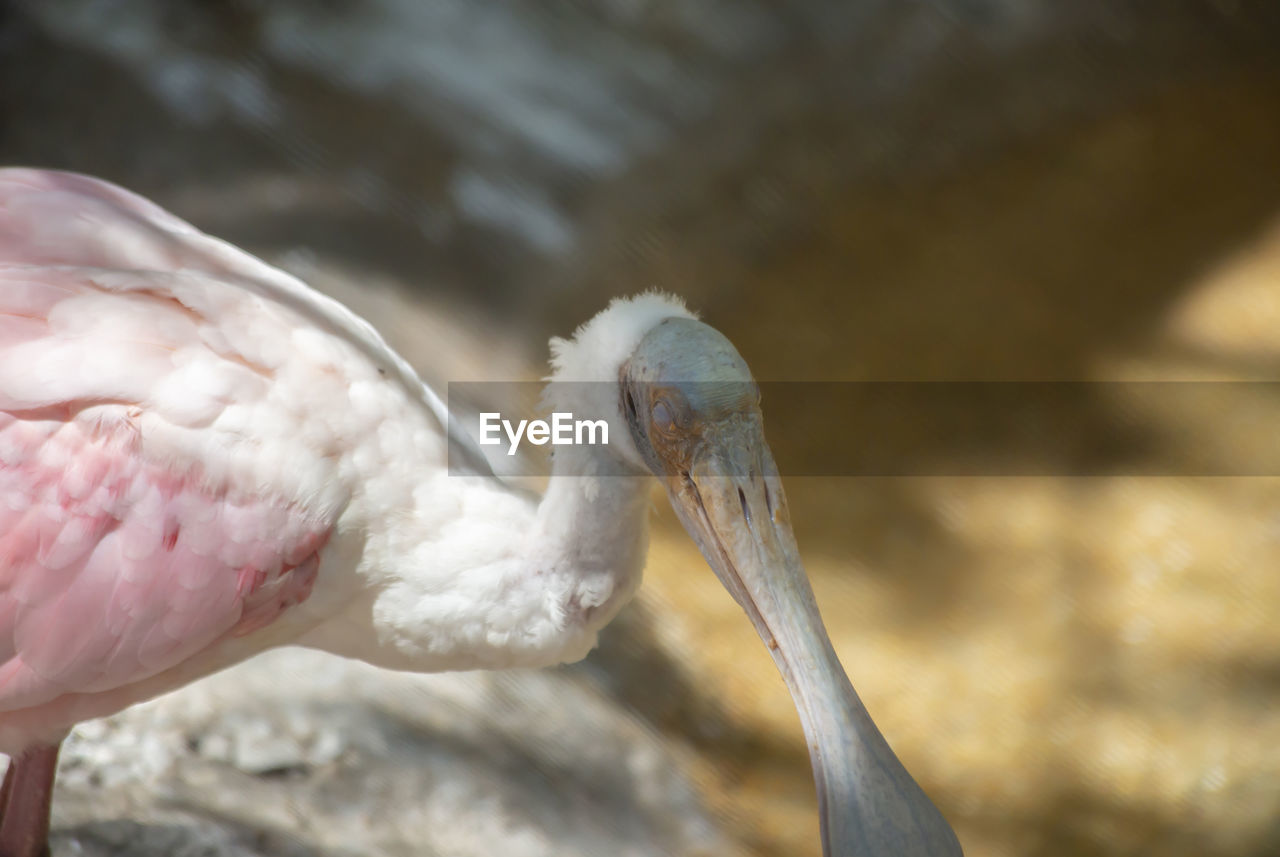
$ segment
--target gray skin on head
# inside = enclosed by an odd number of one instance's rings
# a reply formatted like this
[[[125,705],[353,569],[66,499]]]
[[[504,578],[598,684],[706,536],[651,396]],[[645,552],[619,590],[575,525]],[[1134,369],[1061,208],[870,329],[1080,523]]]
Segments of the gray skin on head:
[[[698,446],[708,440],[714,426],[726,422],[762,419],[759,404],[760,392],[746,363],[725,336],[707,324],[688,318],[667,318],[648,333],[621,371],[622,407],[635,442],[649,469],[660,478],[686,473]]]
[[[669,318],[652,328],[619,371],[621,403],[635,446],[651,472],[664,483],[673,508],[723,584],[743,608],[770,651],[791,692],[807,735],[818,794],[822,842],[826,857],[956,857],[962,853],[954,832],[890,749],[851,686],[826,633],[798,553],[777,468],[764,437],[759,391],[745,362],[727,338],[706,324],[687,318]]]

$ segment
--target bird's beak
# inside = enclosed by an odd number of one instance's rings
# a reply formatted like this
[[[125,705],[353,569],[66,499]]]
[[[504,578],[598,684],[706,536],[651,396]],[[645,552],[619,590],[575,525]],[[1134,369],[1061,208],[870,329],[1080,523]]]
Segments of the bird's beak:
[[[824,852],[828,857],[906,857],[910,855],[961,855],[953,830],[895,757],[851,686],[828,637],[798,553],[781,484],[759,419],[745,416],[709,430],[687,471],[665,478],[672,505],[718,577],[749,616],[786,681],[804,725],[817,787]]]

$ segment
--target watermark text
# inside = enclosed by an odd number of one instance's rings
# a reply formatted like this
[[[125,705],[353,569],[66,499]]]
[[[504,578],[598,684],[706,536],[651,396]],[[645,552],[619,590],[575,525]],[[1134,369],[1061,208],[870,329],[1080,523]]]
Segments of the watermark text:
[[[609,426],[606,420],[575,419],[571,412],[553,412],[550,421],[522,419],[515,423],[501,417],[501,413],[491,412],[479,413],[480,423],[479,444],[484,445],[501,445],[504,432],[510,444],[507,455],[515,455],[522,439],[539,446],[549,443],[553,445],[608,445]]]

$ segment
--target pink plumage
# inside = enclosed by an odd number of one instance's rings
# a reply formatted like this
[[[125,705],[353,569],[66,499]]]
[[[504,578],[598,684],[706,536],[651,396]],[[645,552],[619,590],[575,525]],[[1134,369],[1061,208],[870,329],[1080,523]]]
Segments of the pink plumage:
[[[317,575],[318,557],[336,517],[336,503],[310,503],[270,480],[247,481],[233,463],[266,443],[251,433],[209,430],[230,403],[259,402],[271,413],[272,363],[219,335],[218,309],[234,317],[248,279],[270,279],[274,269],[202,234],[140,197],[87,177],[27,170],[0,170],[0,749],[12,752],[34,742],[57,739],[82,713],[116,709],[134,700],[133,688],[200,655],[226,639],[261,629],[307,598]],[[189,395],[177,396],[165,386],[186,385]],[[207,429],[198,438],[182,434],[194,427]]]
[[[67,693],[102,692],[132,684],[178,664],[223,636],[266,625],[283,609],[305,597],[313,580],[320,537],[298,514],[257,498],[232,499],[225,490],[202,485],[197,473],[176,474],[143,458],[137,430],[126,423],[88,428],[46,409],[35,417],[0,413],[0,493],[5,499],[0,512],[0,659],[0,711],[46,704]]]

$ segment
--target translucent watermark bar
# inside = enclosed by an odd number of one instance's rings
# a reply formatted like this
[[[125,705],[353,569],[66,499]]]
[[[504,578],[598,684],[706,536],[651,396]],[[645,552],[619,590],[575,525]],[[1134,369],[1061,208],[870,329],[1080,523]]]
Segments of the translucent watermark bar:
[[[893,476],[1280,476],[1280,381],[1141,381],[1137,382],[816,382],[688,383],[672,388],[629,388],[637,421],[653,420],[655,412],[691,443],[716,430],[716,422],[758,398],[766,435],[782,476],[888,477]],[[450,472],[474,472],[467,467],[478,448],[499,474],[542,475],[550,473],[553,450],[595,446],[601,475],[635,473],[611,447],[630,438],[623,387],[614,383],[463,382],[448,384],[449,411],[470,440],[450,443]],[[489,414],[489,437],[500,441],[480,447],[483,414]],[[520,444],[513,444],[501,421],[520,433]],[[589,423],[597,427],[586,434],[576,427]]]

